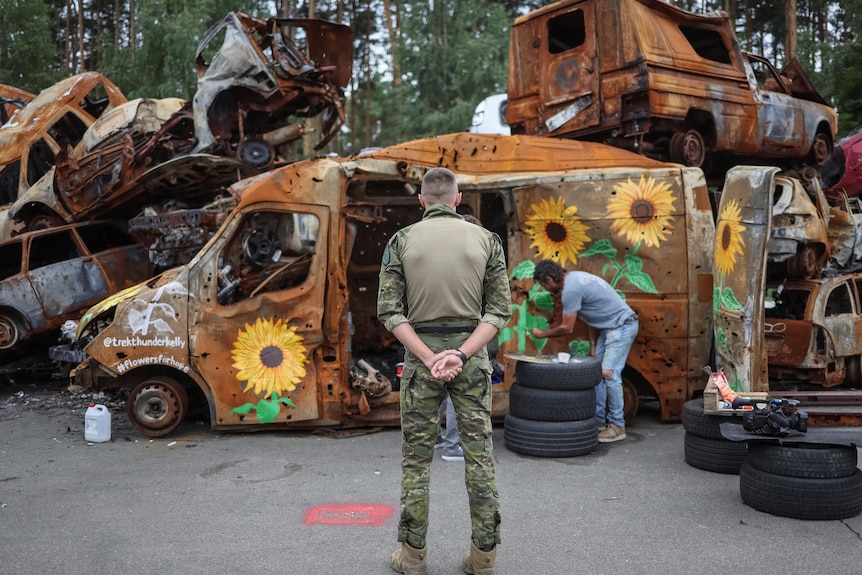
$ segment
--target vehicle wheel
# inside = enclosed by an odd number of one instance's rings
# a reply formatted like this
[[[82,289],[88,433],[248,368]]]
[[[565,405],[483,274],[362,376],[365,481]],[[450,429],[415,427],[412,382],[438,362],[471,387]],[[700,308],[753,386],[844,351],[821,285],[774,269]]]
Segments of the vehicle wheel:
[[[851,518],[862,512],[862,470],[857,469],[850,476],[834,478],[820,478],[816,479],[785,476],[767,472],[756,468],[751,461],[746,461],[740,468],[740,493],[745,504],[755,509],[775,515],[800,519],[819,520],[831,520]]]
[[[815,135],[809,154],[809,158],[811,162],[817,166],[822,166],[832,154],[833,150],[833,142],[831,136],[827,133],[823,132],[819,132]]]
[[[792,279],[806,279],[814,277],[818,271],[818,255],[816,247],[813,244],[807,243],[793,256],[787,260],[787,274]]]
[[[23,334],[23,328],[19,320],[8,312],[0,312],[0,350],[9,350],[16,346],[19,342]]]
[[[747,455],[747,446],[745,442],[736,442],[723,439],[721,440],[702,437],[686,432],[685,437],[685,462],[692,466],[704,470],[718,473],[733,474],[739,474],[741,466]]]
[[[555,390],[566,390],[593,389],[601,379],[601,362],[595,357],[578,357],[572,357],[569,363],[544,363],[525,361],[517,361],[515,380],[523,386],[540,389]]]
[[[720,423],[733,420],[723,416],[706,414],[704,411],[704,403],[702,397],[685,402],[682,412],[682,423],[685,431],[699,437],[721,440],[725,440],[720,431]]]
[[[171,377],[158,376],[146,379],[133,387],[127,400],[126,409],[128,417],[135,428],[144,435],[151,437],[159,437],[169,434],[177,428],[186,416],[188,409],[188,398],[187,393],[181,384]]]
[[[58,215],[51,213],[39,213],[30,218],[29,217],[26,227],[26,231],[34,231],[53,228],[62,225],[66,224]]]
[[[575,421],[595,418],[596,404],[596,394],[593,389],[564,391],[539,389],[521,386],[517,383],[513,383],[509,391],[509,413],[520,418],[538,421]]]
[[[764,472],[790,477],[813,478],[829,478],[846,477],[852,475],[857,469],[857,451],[855,447],[834,445],[808,444],[782,444],[753,441],[749,443],[749,455],[748,459],[753,467]]]
[[[504,438],[506,447],[514,452],[539,457],[568,457],[584,455],[595,450],[598,443],[598,427],[594,418],[577,421],[559,422],[548,422],[528,420],[510,414],[504,417]]]
[[[270,143],[261,139],[248,139],[240,143],[238,148],[237,153],[241,161],[257,169],[264,169],[271,165],[275,157],[275,151]]]
[[[689,166],[696,167],[702,167],[706,157],[706,146],[702,136],[697,130],[691,129],[684,133],[680,132],[673,133],[670,143],[670,158],[672,162],[679,163]]]

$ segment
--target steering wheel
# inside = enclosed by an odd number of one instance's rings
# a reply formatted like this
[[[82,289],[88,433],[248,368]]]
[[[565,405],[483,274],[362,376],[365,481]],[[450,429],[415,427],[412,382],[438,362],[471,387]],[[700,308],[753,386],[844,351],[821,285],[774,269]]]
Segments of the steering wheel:
[[[246,234],[243,240],[243,249],[246,256],[251,262],[259,267],[264,267],[273,260],[273,256],[279,244],[276,234],[270,229],[253,229]]]

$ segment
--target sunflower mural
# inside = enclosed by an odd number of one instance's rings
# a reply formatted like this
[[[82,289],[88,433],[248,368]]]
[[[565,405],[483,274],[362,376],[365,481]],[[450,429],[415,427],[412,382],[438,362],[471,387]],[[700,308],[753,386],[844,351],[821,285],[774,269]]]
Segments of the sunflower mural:
[[[648,247],[659,247],[660,243],[666,240],[668,235],[673,229],[672,223],[675,197],[672,195],[669,184],[665,182],[658,183],[652,178],[647,179],[643,175],[636,184],[630,179],[614,186],[615,195],[608,204],[607,216],[613,220],[610,229],[637,247],[641,242]]]
[[[295,407],[294,402],[288,397],[279,397],[293,391],[298,383],[306,374],[305,364],[308,360],[305,347],[302,343],[302,337],[296,334],[295,328],[287,326],[280,320],[258,318],[254,325],[245,324],[245,330],[240,330],[232,352],[233,366],[238,370],[237,379],[246,383],[244,391],[264,395],[256,404],[248,403],[233,409],[231,413],[247,414],[252,410],[256,411],[260,423],[273,423],[283,405]]]
[[[741,218],[741,212],[738,200],[733,200],[723,207],[719,215],[714,250],[714,260],[717,271],[724,277],[732,272],[736,264],[737,256],[742,254],[745,246],[743,234],[746,228],[740,224]]]
[[[528,217],[526,221],[526,231],[533,241],[530,247],[537,247],[539,259],[552,259],[564,266],[568,260],[577,263],[577,257],[590,239],[587,235],[587,226],[582,223],[580,218],[577,214],[577,206],[566,206],[564,199],[560,197],[551,197],[531,206],[532,213]]]

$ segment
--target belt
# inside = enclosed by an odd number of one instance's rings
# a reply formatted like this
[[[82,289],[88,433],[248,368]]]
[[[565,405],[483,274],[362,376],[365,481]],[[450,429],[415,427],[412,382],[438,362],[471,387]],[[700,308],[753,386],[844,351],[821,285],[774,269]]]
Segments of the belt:
[[[422,322],[413,327],[415,333],[451,334],[452,333],[468,333],[474,331],[478,324],[478,320],[469,320],[471,321],[445,322]]]

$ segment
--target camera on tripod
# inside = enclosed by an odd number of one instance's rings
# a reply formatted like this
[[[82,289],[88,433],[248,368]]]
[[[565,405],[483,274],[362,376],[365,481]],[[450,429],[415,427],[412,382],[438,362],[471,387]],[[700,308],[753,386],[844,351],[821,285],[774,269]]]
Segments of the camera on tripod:
[[[743,413],[743,429],[758,434],[781,437],[788,435],[790,431],[794,430],[805,433],[808,428],[808,415],[805,411],[799,410],[799,401],[786,398],[756,399],[737,397],[732,401],[732,408],[737,409],[749,406],[753,408]]]

